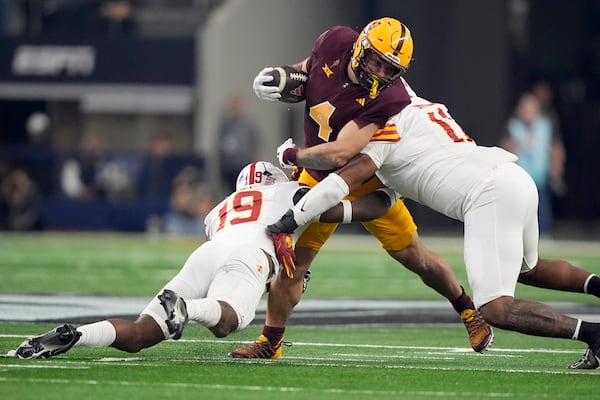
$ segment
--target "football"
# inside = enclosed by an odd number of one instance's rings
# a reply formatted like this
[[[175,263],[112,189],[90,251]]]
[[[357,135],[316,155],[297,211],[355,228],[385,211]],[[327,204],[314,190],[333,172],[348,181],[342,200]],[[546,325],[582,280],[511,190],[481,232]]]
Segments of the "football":
[[[308,79],[308,74],[296,70],[289,66],[283,66],[281,67],[275,67],[273,71],[270,71],[267,75],[273,76],[273,80],[269,82],[265,82],[265,85],[270,86],[277,86],[278,90],[281,95],[280,101],[288,103],[295,103],[303,101],[305,99],[304,94],[305,85]]]

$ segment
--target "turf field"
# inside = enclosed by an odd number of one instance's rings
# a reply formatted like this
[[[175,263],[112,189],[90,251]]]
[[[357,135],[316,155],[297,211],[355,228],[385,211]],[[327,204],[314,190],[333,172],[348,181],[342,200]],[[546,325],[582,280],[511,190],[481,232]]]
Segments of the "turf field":
[[[258,324],[225,339],[215,339],[200,325],[189,324],[181,341],[168,341],[134,355],[111,349],[78,348],[64,355],[47,360],[21,360],[0,357],[0,395],[4,398],[25,399],[103,398],[252,399],[363,399],[373,396],[379,399],[507,398],[514,399],[561,399],[596,398],[598,371],[569,371],[564,367],[581,356],[583,344],[572,341],[532,337],[497,330],[493,348],[481,356],[468,349],[464,328],[458,324],[443,325],[341,326],[289,326],[285,339],[293,342],[280,360],[242,362],[225,358],[228,351],[255,338],[261,329]],[[65,293],[150,296],[176,272],[197,244],[190,240],[162,239],[131,235],[44,234],[40,235],[0,235],[0,293]],[[313,278],[306,296],[314,298],[401,299],[436,300],[440,297],[423,286],[417,278],[397,265],[368,237],[335,237],[322,252],[313,267]],[[600,274],[600,243],[551,242],[541,244],[541,254],[546,257],[560,257]],[[14,348],[28,336],[42,333],[57,325],[0,322],[0,354]],[[460,281],[466,284],[462,261],[462,241],[431,238],[423,238],[426,245],[444,255],[452,264]],[[598,299],[578,294],[566,294],[519,286],[518,295],[548,301],[599,303]]]

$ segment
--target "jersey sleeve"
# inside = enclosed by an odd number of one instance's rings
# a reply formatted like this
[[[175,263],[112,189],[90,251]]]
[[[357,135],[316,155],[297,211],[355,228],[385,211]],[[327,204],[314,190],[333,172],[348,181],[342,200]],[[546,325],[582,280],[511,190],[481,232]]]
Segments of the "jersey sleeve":
[[[386,157],[391,144],[384,142],[369,142],[361,152],[361,153],[369,156],[378,169],[382,166]]]

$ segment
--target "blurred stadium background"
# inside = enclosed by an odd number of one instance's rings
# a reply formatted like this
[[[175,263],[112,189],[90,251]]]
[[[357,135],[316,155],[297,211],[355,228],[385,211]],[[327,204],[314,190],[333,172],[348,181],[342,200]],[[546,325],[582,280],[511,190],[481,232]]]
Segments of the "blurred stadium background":
[[[555,197],[556,238],[600,238],[600,174],[596,154],[600,141],[600,4],[595,0],[492,0],[483,2],[475,0],[333,0],[329,1],[247,0],[1,0],[0,5],[0,171],[3,199],[0,209],[1,230],[70,230],[134,232],[157,229],[155,218],[169,212],[173,179],[186,166],[195,166],[204,185],[216,199],[226,192],[218,149],[219,125],[230,98],[238,97],[246,103],[247,113],[258,127],[261,145],[257,157],[273,161],[276,146],[289,136],[302,143],[302,106],[260,102],[252,92],[252,79],[263,66],[292,64],[307,56],[316,37],[327,28],[340,23],[360,29],[371,19],[390,14],[409,25],[415,41],[415,61],[406,78],[422,96],[443,101],[479,144],[497,145],[519,94],[540,78],[553,87],[567,155],[565,180],[568,190],[562,197]],[[62,167],[86,137],[98,140],[107,164],[103,180],[109,183],[98,196],[68,196]],[[10,219],[10,207],[27,184],[10,173],[22,169],[38,191],[30,205],[39,213],[35,224]],[[460,225],[411,203],[410,206],[423,234],[460,232]],[[170,141],[164,154],[156,144],[162,162],[154,164],[151,148],[163,137]]]

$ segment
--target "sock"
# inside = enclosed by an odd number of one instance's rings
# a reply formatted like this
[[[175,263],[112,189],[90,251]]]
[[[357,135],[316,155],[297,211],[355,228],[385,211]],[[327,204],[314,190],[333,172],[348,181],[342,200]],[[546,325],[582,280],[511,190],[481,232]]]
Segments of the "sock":
[[[600,324],[581,321],[579,332],[575,331],[572,339],[580,340],[588,344],[588,346],[596,345],[600,345]]]
[[[588,277],[584,286],[584,293],[593,295],[597,297],[600,297],[600,277],[597,276],[593,274]]]
[[[186,300],[187,311],[189,319],[197,322],[206,327],[210,328],[216,326],[220,319],[222,314],[221,304],[215,298],[204,298],[202,299]]]
[[[462,292],[460,296],[456,299],[451,301],[450,302],[458,314],[461,314],[464,310],[469,309],[475,309],[475,306],[472,300],[469,295],[465,292],[464,288],[461,285]]]
[[[116,340],[116,331],[113,325],[106,320],[81,326],[77,328],[77,331],[81,332],[81,338],[75,343],[74,347],[82,346],[95,347],[108,347]]]
[[[264,325],[262,333],[269,341],[271,345],[275,348],[280,347],[283,336],[285,331],[285,327],[275,327]]]

